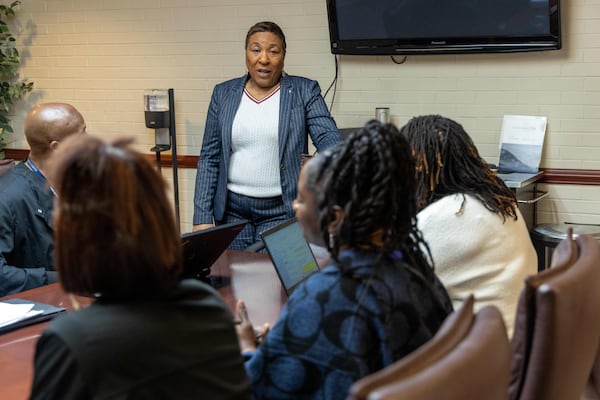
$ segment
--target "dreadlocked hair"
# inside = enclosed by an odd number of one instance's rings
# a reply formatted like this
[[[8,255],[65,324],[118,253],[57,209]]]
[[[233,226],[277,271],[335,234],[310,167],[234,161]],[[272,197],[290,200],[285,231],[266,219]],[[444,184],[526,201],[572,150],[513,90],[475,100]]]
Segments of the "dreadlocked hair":
[[[315,167],[316,171],[308,182],[309,187],[314,188],[318,197],[320,214],[319,219],[324,241],[335,260],[339,252],[338,243],[331,244],[327,227],[332,218],[331,211],[334,206],[339,206],[344,210],[345,216],[340,232],[339,239],[349,247],[375,250],[383,256],[400,249],[404,254],[406,260],[424,276],[433,281],[433,269],[421,249],[428,247],[417,227],[416,220],[417,208],[414,194],[416,186],[414,163],[408,142],[393,124],[382,124],[376,120],[371,120],[360,130],[349,135],[344,142],[318,155]],[[373,244],[373,238],[380,231],[382,235],[382,243]]]
[[[494,213],[499,214],[505,219],[509,217],[516,219],[516,196],[492,170],[480,156],[478,151],[472,140],[461,125],[451,119],[436,115],[427,115],[412,118],[400,131],[407,137],[412,149],[416,164],[417,188],[417,201],[419,209],[423,208],[439,199],[452,194],[469,194],[479,199],[487,209]]]

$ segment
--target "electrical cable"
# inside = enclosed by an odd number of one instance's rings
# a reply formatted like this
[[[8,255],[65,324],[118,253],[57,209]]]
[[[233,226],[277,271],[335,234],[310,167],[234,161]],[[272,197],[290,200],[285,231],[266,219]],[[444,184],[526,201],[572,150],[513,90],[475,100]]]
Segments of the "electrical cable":
[[[333,107],[335,96],[337,89],[338,71],[339,67],[338,63],[338,59],[336,55],[334,55],[335,67],[335,74],[334,78],[322,97],[325,99],[332,87],[334,88],[330,105],[329,109],[331,113],[331,111]]]
[[[403,56],[405,57],[401,60],[403,61],[396,61],[395,56],[391,55],[393,56],[390,56],[391,60],[396,64],[402,64],[407,60],[407,56]]]

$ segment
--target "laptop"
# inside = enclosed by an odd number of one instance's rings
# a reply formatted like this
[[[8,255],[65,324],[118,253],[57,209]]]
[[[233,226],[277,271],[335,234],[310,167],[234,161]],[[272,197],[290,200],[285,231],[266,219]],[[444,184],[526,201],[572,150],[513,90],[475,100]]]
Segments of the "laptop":
[[[310,246],[303,236],[300,226],[295,217],[267,230],[261,234],[264,243],[285,292],[288,296],[302,283],[310,276],[319,271],[319,267]]]
[[[181,239],[183,247],[184,259],[184,270],[182,278],[195,278],[210,283],[210,268],[236,237],[248,222],[243,221],[220,225],[203,230],[181,234]]]

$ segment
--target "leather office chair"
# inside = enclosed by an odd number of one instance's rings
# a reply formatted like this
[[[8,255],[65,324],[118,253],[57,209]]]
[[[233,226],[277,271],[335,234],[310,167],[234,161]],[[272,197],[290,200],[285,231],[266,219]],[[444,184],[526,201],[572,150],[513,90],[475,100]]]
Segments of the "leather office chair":
[[[455,400],[462,399],[506,399],[510,372],[510,349],[504,321],[498,309],[490,306],[483,308],[474,316],[473,311],[473,296],[466,300],[461,308],[448,317],[436,335],[428,342],[412,353],[388,367],[361,379],[351,387],[348,400],[437,399]]]
[[[600,399],[600,340],[599,345],[596,355],[595,363],[592,372],[590,379],[590,383],[592,387],[592,392],[589,397],[596,399]]]
[[[513,352],[511,379],[509,399],[532,400],[568,400],[580,398],[589,379],[597,352],[600,335],[600,317],[598,313],[600,306],[600,246],[595,238],[584,235],[578,236],[574,241],[569,233],[569,237],[560,243],[555,250],[552,268],[527,278],[518,305],[514,332],[511,344]]]
[[[596,357],[593,369],[584,391],[584,393],[580,400],[600,400],[600,345],[597,351]]]

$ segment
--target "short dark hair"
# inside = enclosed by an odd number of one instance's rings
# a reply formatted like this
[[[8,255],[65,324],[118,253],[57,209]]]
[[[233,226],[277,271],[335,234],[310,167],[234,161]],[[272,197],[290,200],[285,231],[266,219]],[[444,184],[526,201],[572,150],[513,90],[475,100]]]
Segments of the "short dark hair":
[[[68,292],[86,296],[102,295],[120,297],[156,296],[175,283],[182,273],[182,250],[179,232],[166,191],[166,183],[149,160],[129,147],[131,140],[121,139],[110,144],[90,135],[74,135],[60,144],[48,174],[58,193],[55,210],[55,262],[63,288]]]
[[[255,33],[260,32],[270,32],[274,34],[280,38],[282,42],[284,53],[286,50],[286,41],[285,36],[282,29],[275,23],[270,21],[263,21],[255,24],[248,30],[245,41],[245,48],[249,47],[248,46],[250,37]]]
[[[417,198],[420,209],[448,195],[455,194],[469,194],[479,199],[490,211],[506,217],[516,218],[516,196],[491,169],[485,160],[483,160],[471,138],[461,125],[454,120],[438,115],[425,115],[412,118],[401,128],[401,132],[407,137],[412,148],[416,163],[417,185]]]

